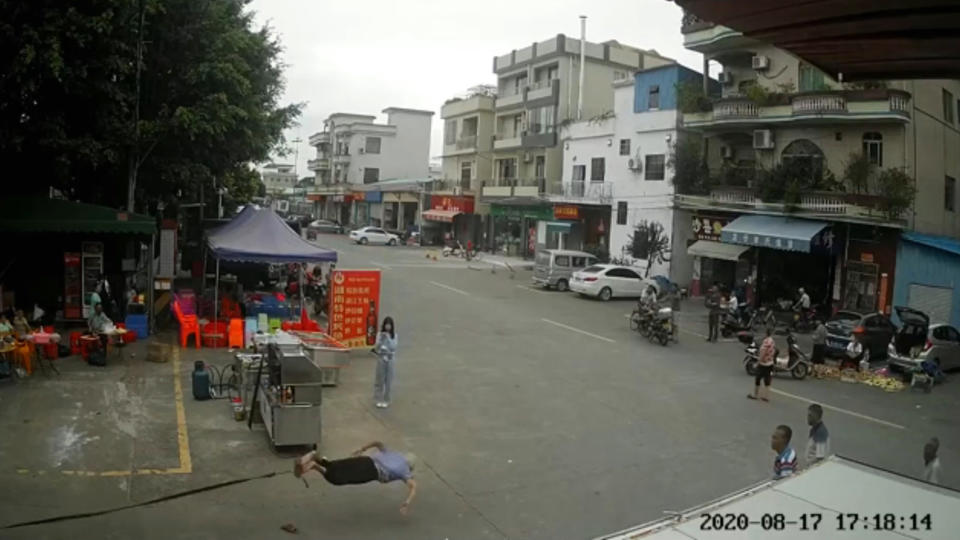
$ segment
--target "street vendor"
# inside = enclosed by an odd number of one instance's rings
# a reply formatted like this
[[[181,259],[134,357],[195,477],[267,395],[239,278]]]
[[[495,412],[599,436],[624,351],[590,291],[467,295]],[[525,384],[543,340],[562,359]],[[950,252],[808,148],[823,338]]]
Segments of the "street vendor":
[[[413,454],[404,454],[388,449],[381,442],[373,441],[356,450],[351,457],[337,460],[330,460],[325,457],[318,457],[316,451],[309,452],[295,461],[294,474],[298,478],[311,470],[317,470],[331,485],[341,485],[362,484],[377,481],[385,484],[394,481],[401,481],[408,487],[408,494],[400,509],[401,513],[406,515],[410,505],[416,494],[417,486],[413,476],[416,458]],[[364,453],[371,449],[376,449],[369,456]]]
[[[103,311],[103,307],[101,303],[94,304],[94,312],[88,320],[88,327],[91,334],[96,335],[100,338],[101,344],[105,349],[108,341],[108,336],[104,333],[108,326],[112,326],[114,324]]]
[[[15,314],[13,321],[13,328],[16,333],[21,337],[31,332],[31,328],[22,309],[18,309]]]

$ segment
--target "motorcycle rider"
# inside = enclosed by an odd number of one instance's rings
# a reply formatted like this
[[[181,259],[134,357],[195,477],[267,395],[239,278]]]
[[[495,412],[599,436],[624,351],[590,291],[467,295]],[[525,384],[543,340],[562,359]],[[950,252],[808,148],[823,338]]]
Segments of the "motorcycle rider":
[[[798,299],[792,308],[795,310],[801,310],[805,311],[809,309],[811,305],[811,301],[809,296],[803,287],[798,288]]]

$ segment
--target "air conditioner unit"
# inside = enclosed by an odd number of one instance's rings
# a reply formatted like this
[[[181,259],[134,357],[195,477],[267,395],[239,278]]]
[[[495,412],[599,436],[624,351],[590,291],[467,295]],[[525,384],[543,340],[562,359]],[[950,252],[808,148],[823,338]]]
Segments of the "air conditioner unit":
[[[756,149],[774,149],[774,138],[771,130],[753,130],[753,147]]]
[[[734,149],[729,146],[721,146],[721,157],[724,159],[733,159],[734,155]]]
[[[359,151],[359,154],[364,154],[365,152],[365,151],[364,147],[360,147],[358,151]]]
[[[642,161],[639,159],[634,159],[632,158],[628,160],[628,169],[635,171],[640,171],[642,168]]]
[[[757,55],[752,57],[752,69],[758,71],[767,70],[769,67],[769,57],[762,55]]]
[[[733,78],[732,73],[724,71],[718,74],[718,79],[721,84],[728,86],[733,84]]]

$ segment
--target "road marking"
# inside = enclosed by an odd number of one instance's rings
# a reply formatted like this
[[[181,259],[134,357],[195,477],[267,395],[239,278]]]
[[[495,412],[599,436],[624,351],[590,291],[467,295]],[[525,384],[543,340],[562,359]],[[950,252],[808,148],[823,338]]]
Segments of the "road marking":
[[[389,269],[392,267],[391,266],[384,263],[379,262],[375,261],[369,261],[375,266],[385,269]]]
[[[515,287],[528,290],[532,292],[541,293],[550,293],[552,292],[545,289],[540,288],[536,288],[526,285],[521,285],[519,284]]]
[[[470,293],[444,284],[433,281],[429,281],[429,283],[442,288],[455,292],[462,295],[469,296]]]
[[[541,321],[575,332],[604,341],[611,343],[616,343],[616,341],[612,339],[592,333],[573,327],[554,321],[545,318],[541,318]]]
[[[828,409],[858,418],[901,430],[906,430],[906,427],[901,425],[890,422],[852,411],[838,407],[826,404],[820,401],[810,399],[785,392],[771,387],[770,391],[780,395],[808,403],[818,403],[823,409]]]

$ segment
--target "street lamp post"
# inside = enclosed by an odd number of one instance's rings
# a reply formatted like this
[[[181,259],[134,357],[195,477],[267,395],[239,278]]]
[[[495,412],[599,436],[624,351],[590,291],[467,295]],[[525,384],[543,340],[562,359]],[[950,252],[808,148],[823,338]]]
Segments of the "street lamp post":
[[[218,219],[222,219],[224,214],[222,202],[223,196],[228,193],[228,189],[225,187],[221,187],[217,190],[218,196]]]

